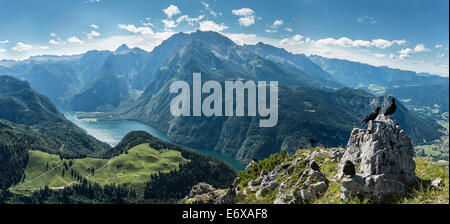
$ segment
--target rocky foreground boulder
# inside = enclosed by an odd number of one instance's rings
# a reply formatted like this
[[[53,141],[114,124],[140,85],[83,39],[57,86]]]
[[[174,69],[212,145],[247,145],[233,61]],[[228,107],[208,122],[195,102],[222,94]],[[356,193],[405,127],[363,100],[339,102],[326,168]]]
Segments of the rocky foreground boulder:
[[[381,200],[390,196],[402,196],[406,194],[410,188],[416,181],[415,169],[416,167],[413,159],[414,149],[410,139],[395,121],[389,116],[379,115],[374,121],[370,121],[367,129],[361,129],[357,128],[353,129],[344,154],[338,166],[338,177],[344,177],[341,181],[341,198],[344,199],[353,196],[362,195],[375,198]],[[357,168],[355,176],[347,177],[343,176],[343,168],[346,161],[351,161]]]
[[[425,159],[413,159],[413,146],[409,138],[397,123],[390,116],[379,115],[375,121],[370,121],[367,129],[354,128],[352,132],[346,148],[329,148],[313,147],[309,149],[300,149],[290,156],[285,150],[258,162],[252,161],[227,189],[215,189],[211,186],[204,183],[194,186],[191,192],[181,203],[224,204],[245,203],[256,204],[266,204],[271,203],[280,204],[317,203],[348,203],[358,199],[363,204],[368,197],[380,202],[389,202],[392,195],[396,202],[409,201],[415,203],[426,198],[428,204],[431,197],[435,203],[448,203],[448,167],[442,169],[432,162]],[[353,176],[344,176],[343,169],[347,161],[351,161],[355,166],[355,172],[345,172]],[[415,161],[419,162],[417,171]],[[413,194],[418,194],[416,199]],[[416,178],[416,172],[420,178]],[[417,187],[412,191],[412,187]]]

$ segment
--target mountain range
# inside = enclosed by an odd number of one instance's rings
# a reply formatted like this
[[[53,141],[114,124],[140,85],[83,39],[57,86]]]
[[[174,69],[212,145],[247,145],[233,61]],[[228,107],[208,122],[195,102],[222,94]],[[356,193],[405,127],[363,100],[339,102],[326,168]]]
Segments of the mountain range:
[[[279,63],[296,67],[306,72],[315,76],[326,77],[326,80],[330,80],[342,84],[334,87],[341,87],[360,88],[379,96],[387,94],[397,97],[409,110],[416,112],[422,116],[430,117],[440,119],[444,116],[448,116],[449,89],[448,78],[438,76],[425,73],[419,73],[389,68],[385,66],[375,66],[341,59],[327,58],[315,55],[309,57],[303,54],[293,54],[283,49],[259,42],[255,45],[245,45],[244,47],[261,56]]]
[[[304,66],[294,66],[295,63],[281,63],[265,58],[263,53],[255,54],[250,46],[240,46],[218,33],[198,31],[189,35],[177,34],[166,41],[174,42],[172,38],[179,40],[184,37],[184,47],[178,49],[154,75],[153,80],[133,105],[119,108],[112,113],[108,113],[102,119],[130,119],[143,121],[163,131],[174,141],[181,144],[202,149],[212,149],[246,162],[254,158],[261,159],[281,149],[293,150],[309,146],[308,139],[312,138],[324,145],[331,146],[344,145],[352,128],[359,125],[361,119],[376,106],[386,107],[390,101],[388,96],[377,96],[362,90],[346,88],[337,89],[341,84],[307,57],[295,55],[293,60]],[[230,80],[279,81],[281,87],[279,93],[279,124],[273,128],[258,128],[259,117],[172,117],[169,108],[170,100],[169,85],[176,80],[182,80],[192,84],[192,76],[193,72],[201,72],[203,81],[212,80],[221,81]],[[431,120],[423,118],[409,112],[401,103],[395,116],[416,143],[433,140],[440,136],[438,124]],[[306,71],[315,74],[310,76]]]
[[[56,104],[66,109],[89,112],[100,111],[99,120],[133,119],[147,123],[166,133],[174,142],[193,147],[221,152],[246,162],[253,158],[262,159],[283,148],[290,151],[309,146],[308,139],[312,138],[326,146],[344,145],[352,128],[359,126],[362,118],[377,106],[387,107],[391,95],[399,99],[399,108],[394,116],[416,144],[431,141],[440,137],[440,126],[432,119],[448,119],[448,78],[382,67],[378,67],[344,60],[290,53],[283,49],[262,43],[240,46],[219,33],[198,31],[189,34],[179,33],[173,35],[149,52],[123,45],[113,52],[107,51],[91,51],[81,55],[57,57],[53,56],[33,57],[24,61],[0,61],[0,73],[12,75],[29,81],[32,87],[46,95]],[[278,81],[280,86],[279,95],[279,122],[275,128],[258,128],[258,117],[172,117],[169,109],[170,99],[169,86],[173,81],[182,80],[191,83],[193,72],[202,72],[202,81],[213,80],[221,82],[228,80]]]
[[[411,110],[423,116],[440,119],[444,116],[447,120],[449,108],[448,104],[449,100],[449,79],[445,77],[390,68],[383,66],[378,67],[346,60],[336,59],[331,59],[318,56],[311,56],[310,59],[321,67],[340,82],[351,88],[362,88],[374,94],[379,95],[389,94],[396,97]]]

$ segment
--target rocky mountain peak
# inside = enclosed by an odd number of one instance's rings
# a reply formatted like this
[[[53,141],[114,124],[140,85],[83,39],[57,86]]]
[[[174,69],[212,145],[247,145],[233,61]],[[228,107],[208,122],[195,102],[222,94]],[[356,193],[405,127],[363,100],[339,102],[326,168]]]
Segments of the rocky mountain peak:
[[[344,176],[342,171],[346,161],[351,161],[357,168],[355,176],[342,179],[341,197],[344,198],[353,195],[365,194],[380,199],[390,195],[402,195],[406,193],[408,188],[415,182],[415,163],[413,159],[413,153],[414,149],[410,139],[395,121],[389,116],[379,115],[374,121],[370,121],[367,129],[354,128],[347,144],[347,148],[339,164],[339,177]]]
[[[126,44],[122,44],[121,46],[116,49],[114,53],[117,54],[126,54],[130,52],[131,50]]]

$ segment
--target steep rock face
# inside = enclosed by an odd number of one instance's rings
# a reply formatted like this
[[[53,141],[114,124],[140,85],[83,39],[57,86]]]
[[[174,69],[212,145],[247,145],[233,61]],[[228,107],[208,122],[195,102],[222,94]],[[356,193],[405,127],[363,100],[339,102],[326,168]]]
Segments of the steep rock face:
[[[395,196],[404,195],[408,189],[416,180],[415,173],[415,164],[413,158],[413,146],[410,139],[395,121],[389,116],[379,115],[375,121],[370,121],[367,130],[357,128],[353,129],[352,133],[347,145],[347,148],[339,164],[339,177],[343,176],[343,169],[345,162],[349,160],[355,164],[357,168],[357,175],[350,177],[345,177],[342,181],[341,197],[345,199],[350,195],[366,194],[381,200],[387,196]]]

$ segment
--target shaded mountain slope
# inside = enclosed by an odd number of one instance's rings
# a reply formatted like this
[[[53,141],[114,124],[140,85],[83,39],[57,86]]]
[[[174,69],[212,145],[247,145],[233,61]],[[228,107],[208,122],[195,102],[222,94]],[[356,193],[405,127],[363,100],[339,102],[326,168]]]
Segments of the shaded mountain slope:
[[[31,89],[27,82],[8,76],[0,76],[0,107],[0,121],[3,125],[1,132],[1,143],[8,144],[22,143],[31,149],[35,149],[70,157],[91,156],[100,155],[111,147],[107,144],[99,141],[85,133],[86,132],[66,119],[63,114],[59,112],[51,101],[46,97]]]

